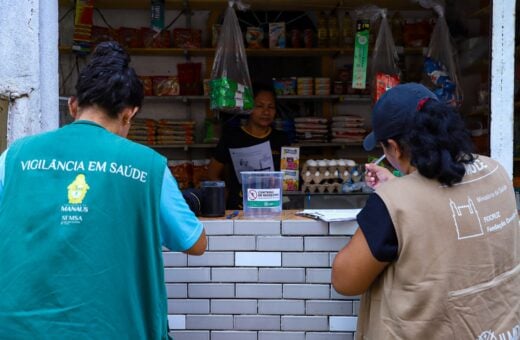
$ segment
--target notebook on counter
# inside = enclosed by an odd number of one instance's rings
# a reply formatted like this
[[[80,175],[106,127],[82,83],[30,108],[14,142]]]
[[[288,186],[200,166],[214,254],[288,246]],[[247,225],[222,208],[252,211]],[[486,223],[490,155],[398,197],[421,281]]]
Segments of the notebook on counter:
[[[296,215],[310,218],[327,222],[332,222],[347,221],[356,220],[356,216],[362,209],[304,209],[306,210],[299,211],[295,213]]]

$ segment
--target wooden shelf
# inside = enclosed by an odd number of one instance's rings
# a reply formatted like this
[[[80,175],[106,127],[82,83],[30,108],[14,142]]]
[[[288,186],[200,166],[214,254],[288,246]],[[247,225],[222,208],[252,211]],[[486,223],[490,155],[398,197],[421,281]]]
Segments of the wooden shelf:
[[[353,52],[353,48],[285,48],[271,49],[267,48],[259,49],[246,49],[246,55],[250,57],[284,57],[282,56],[293,57],[331,56],[333,57],[343,55],[351,55]],[[175,48],[128,48],[127,50],[129,54],[139,56],[206,56],[204,57],[214,56],[215,52],[215,48],[193,48],[189,49]],[[404,48],[404,54],[423,54],[423,48]],[[62,54],[69,54],[73,53],[71,46],[60,46],[58,51]]]
[[[245,3],[249,4],[251,10],[268,10],[275,11],[284,10],[288,11],[329,10],[340,8],[350,10],[352,10],[366,4],[366,0],[351,0],[343,2],[343,5],[338,6],[340,1],[336,0],[247,0]],[[222,0],[165,0],[165,8],[171,10],[181,10],[187,1],[191,10],[224,10],[229,2]],[[111,9],[149,9],[151,0],[96,0],[94,5],[98,8]],[[373,0],[371,3],[381,8],[405,10],[419,10],[423,9],[421,6],[408,0]],[[59,6],[66,7],[74,6],[75,0],[59,0]]]

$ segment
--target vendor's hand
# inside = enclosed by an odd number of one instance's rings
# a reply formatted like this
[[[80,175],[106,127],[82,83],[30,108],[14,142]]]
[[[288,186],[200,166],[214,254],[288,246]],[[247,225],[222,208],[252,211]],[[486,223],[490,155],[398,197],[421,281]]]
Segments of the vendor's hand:
[[[372,163],[367,163],[369,164],[365,164],[366,172],[365,177],[365,181],[370,188],[375,189],[383,183],[387,181],[395,178],[395,176],[386,168],[377,165]]]

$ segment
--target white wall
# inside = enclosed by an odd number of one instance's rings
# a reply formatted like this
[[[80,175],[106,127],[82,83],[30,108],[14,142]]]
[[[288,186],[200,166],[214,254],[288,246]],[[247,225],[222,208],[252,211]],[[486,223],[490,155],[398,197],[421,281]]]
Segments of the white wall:
[[[57,62],[58,58],[57,43],[58,33],[57,0],[1,0],[0,5],[0,50],[0,95],[10,98],[9,112],[8,117],[7,142],[11,143],[18,138],[54,128],[58,126],[58,73]]]

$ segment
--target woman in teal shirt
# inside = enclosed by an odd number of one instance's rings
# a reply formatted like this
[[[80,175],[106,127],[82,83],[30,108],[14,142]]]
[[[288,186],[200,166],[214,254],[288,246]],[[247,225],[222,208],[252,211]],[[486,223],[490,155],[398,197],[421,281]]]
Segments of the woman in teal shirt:
[[[194,255],[204,254],[207,243],[202,224],[189,209],[166,165],[166,159],[152,149],[126,139],[132,119],[142,105],[143,87],[135,72],[129,65],[130,57],[114,41],[99,44],[89,62],[79,75],[75,96],[69,100],[69,109],[76,122],[57,130],[17,140],[0,158],[0,299],[0,338],[99,339],[168,339],[167,305],[162,254],[162,246]]]

